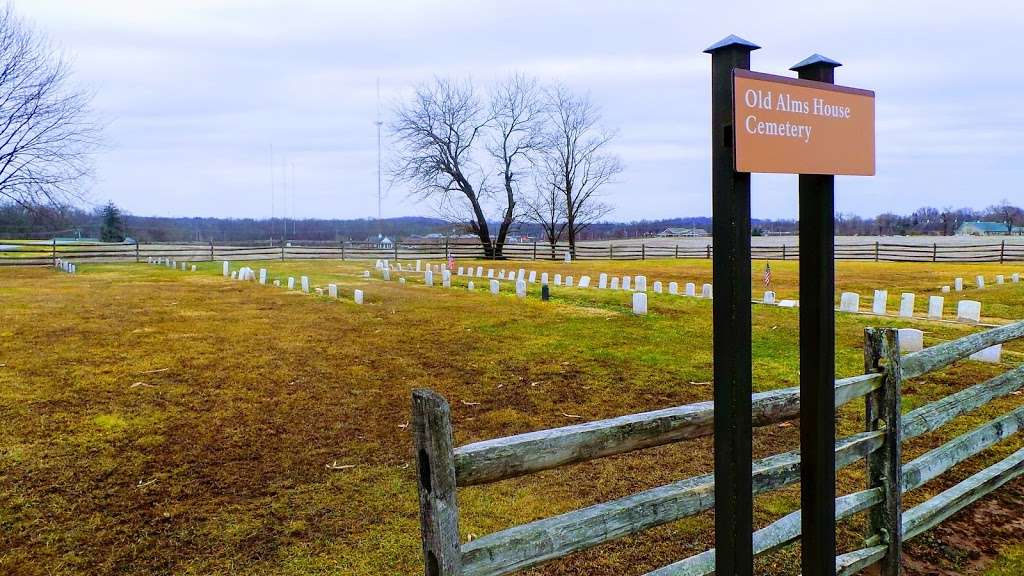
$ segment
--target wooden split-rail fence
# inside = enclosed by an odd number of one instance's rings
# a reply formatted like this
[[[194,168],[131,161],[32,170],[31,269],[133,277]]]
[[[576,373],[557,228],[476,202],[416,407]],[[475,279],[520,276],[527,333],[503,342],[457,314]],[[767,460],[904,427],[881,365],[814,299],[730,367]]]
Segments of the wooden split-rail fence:
[[[0,265],[52,265],[58,258],[100,262],[140,262],[152,258],[169,258],[180,261],[320,259],[390,259],[395,260],[464,258],[475,259],[494,259],[494,250],[484,250],[480,243],[467,241],[401,242],[387,245],[362,242],[317,242],[307,241],[216,244],[212,243],[124,243],[17,241],[0,240]],[[977,244],[897,244],[877,242],[835,245],[835,259],[840,260],[907,262],[1003,262],[1024,261],[1024,245],[1004,242]],[[575,246],[575,260],[712,259],[713,247],[710,243],[703,246],[635,243],[627,244],[589,242]],[[500,259],[533,260],[563,260],[571,250],[567,242],[554,245],[534,242],[504,244]],[[751,258],[761,260],[799,260],[799,246],[778,246],[752,246]]]
[[[485,484],[586,461],[712,435],[713,403],[705,402],[455,446],[449,405],[444,398],[430,390],[415,390],[412,400],[413,427],[417,461],[422,545],[427,576],[496,576],[516,572],[714,508],[714,475],[692,477],[621,498],[496,532],[462,544],[460,539],[457,488]],[[837,470],[866,459],[869,472],[865,489],[835,498],[837,521],[867,511],[868,529],[863,547],[836,557],[837,574],[850,575],[876,563],[884,576],[898,575],[902,542],[922,534],[974,501],[1024,473],[1024,448],[917,506],[903,511],[902,496],[1024,428],[1024,407],[1020,407],[905,463],[901,456],[901,443],[935,430],[957,417],[1024,388],[1024,365],[901,415],[901,384],[939,370],[982,350],[1024,336],[1024,322],[1017,322],[901,356],[896,329],[865,329],[865,373],[835,382],[835,406],[866,398],[866,431],[836,440],[835,453]],[[800,481],[800,452],[792,450],[753,462],[753,494],[762,494]],[[797,387],[753,394],[753,425],[766,426],[798,418],[800,406]],[[800,539],[800,510],[783,517],[752,534],[755,556],[786,546]],[[650,572],[648,576],[713,574],[716,551],[708,550]]]

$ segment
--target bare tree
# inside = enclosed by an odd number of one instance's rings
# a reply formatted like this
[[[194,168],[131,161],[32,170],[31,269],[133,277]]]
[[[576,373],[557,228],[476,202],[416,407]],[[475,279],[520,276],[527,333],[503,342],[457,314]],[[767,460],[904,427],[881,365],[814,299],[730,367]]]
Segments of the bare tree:
[[[547,186],[560,192],[563,199],[567,235],[571,253],[576,257],[576,239],[583,230],[610,212],[612,207],[600,201],[601,188],[622,171],[622,165],[618,157],[606,151],[615,134],[599,128],[600,114],[596,106],[586,97],[575,96],[562,86],[557,86],[547,91],[548,121],[549,136],[545,156],[545,171],[547,178]]]
[[[395,111],[396,117],[391,127],[399,146],[397,163],[392,170],[393,177],[411,184],[414,194],[437,200],[440,214],[450,220],[465,222],[470,230],[478,236],[487,257],[495,256],[483,203],[487,193],[486,173],[478,163],[483,133],[493,120],[484,108],[471,83],[436,79],[433,84],[419,86],[412,101],[399,106]]]
[[[70,68],[60,54],[16,16],[9,3],[0,12],[0,197],[30,209],[63,204],[82,197],[82,184],[92,171],[91,158],[99,140],[100,128],[90,117],[88,95],[71,86]]]
[[[517,216],[517,198],[520,194],[521,179],[530,174],[538,155],[544,144],[543,123],[545,118],[542,98],[536,80],[520,75],[515,75],[498,85],[493,92],[491,102],[491,116],[493,120],[492,136],[488,151],[497,163],[505,195],[505,202],[496,241],[495,251],[500,257],[510,228]]]
[[[561,189],[548,185],[546,179],[538,178],[535,194],[524,202],[523,219],[540,227],[545,239],[550,246],[551,258],[555,259],[555,246],[563,237],[567,223],[565,217],[565,203]]]
[[[988,207],[986,211],[990,217],[1006,226],[1008,235],[1012,234],[1018,221],[1024,220],[1024,210],[1009,203],[1008,199],[1003,199],[999,204]]]

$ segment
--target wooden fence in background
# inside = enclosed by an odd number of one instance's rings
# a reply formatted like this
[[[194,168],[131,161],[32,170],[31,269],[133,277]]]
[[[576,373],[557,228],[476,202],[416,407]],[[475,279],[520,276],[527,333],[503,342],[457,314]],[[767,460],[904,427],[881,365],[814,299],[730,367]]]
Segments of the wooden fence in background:
[[[454,447],[450,407],[444,398],[428,389],[413,392],[412,419],[417,460],[422,542],[426,574],[430,576],[496,576],[521,571],[583,550],[714,508],[714,475],[706,474],[503,530],[461,544],[456,488],[484,484],[595,459],[712,435],[713,404],[705,402],[507,437]],[[902,382],[942,369],[976,352],[1024,336],[1023,321],[901,356],[895,329],[865,330],[865,374],[836,381],[835,406],[866,398],[866,431],[835,441],[837,470],[866,459],[869,472],[865,489],[835,498],[837,521],[868,511],[865,546],[835,558],[839,575],[850,575],[879,562],[884,576],[897,576],[902,542],[920,535],[977,499],[1024,473],[1024,448],[909,510],[902,510],[902,496],[1024,428],[1024,406],[1014,410],[905,463],[901,459],[901,443],[937,429],[955,418],[1024,387],[1024,365],[900,416]],[[792,450],[753,462],[754,495],[771,491],[800,481],[800,452]],[[754,426],[765,426],[795,419],[799,416],[799,389],[792,388],[753,394]],[[780,548],[800,539],[800,511],[796,511],[753,533],[755,556]],[[653,571],[647,576],[704,575],[714,573],[715,550],[708,550]]]
[[[162,257],[183,261],[296,259],[389,259],[394,260],[464,258],[487,259],[487,252],[477,242],[402,242],[387,246],[357,242],[316,242],[205,244],[115,244],[90,242],[70,243],[35,241],[1,241],[0,246],[0,265],[51,265],[59,258],[103,262],[139,262]],[[837,260],[908,262],[999,262],[1024,261],[1024,244],[991,243],[985,244],[899,244],[874,242],[861,244],[836,244],[834,253]],[[696,246],[655,244],[603,244],[587,243],[576,246],[575,260],[712,259],[713,245]],[[502,255],[504,259],[529,260],[562,260],[570,250],[569,244],[511,243],[504,246]],[[752,258],[762,260],[799,260],[799,246],[753,246]]]

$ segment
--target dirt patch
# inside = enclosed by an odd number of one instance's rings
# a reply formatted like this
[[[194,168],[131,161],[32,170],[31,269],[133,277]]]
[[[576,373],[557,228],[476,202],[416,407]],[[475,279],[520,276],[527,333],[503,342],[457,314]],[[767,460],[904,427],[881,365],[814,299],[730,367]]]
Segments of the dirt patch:
[[[908,543],[904,550],[903,561],[906,576],[957,576],[971,574],[980,574],[999,557],[999,550],[1007,545],[1021,542],[1024,531],[1024,516],[1021,511],[1024,506],[1024,480],[1019,479],[1006,485],[947,520],[939,526]]]

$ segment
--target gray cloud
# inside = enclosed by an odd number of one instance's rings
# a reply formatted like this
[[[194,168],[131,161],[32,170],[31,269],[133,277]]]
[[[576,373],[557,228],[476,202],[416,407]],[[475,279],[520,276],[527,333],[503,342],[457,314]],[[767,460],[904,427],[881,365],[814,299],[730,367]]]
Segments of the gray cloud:
[[[358,217],[376,215],[376,79],[388,103],[404,97],[413,84],[435,76],[469,76],[482,85],[516,70],[590,93],[602,107],[607,125],[620,131],[615,147],[627,169],[607,194],[620,219],[709,213],[709,59],[700,49],[728,33],[737,33],[766,47],[753,55],[754,69],[781,74],[812,51],[844,61],[837,82],[874,89],[878,96],[877,125],[878,177],[838,179],[838,209],[868,215],[885,210],[908,211],[924,204],[981,206],[1005,198],[1021,200],[1024,117],[1020,104],[1024,80],[1000,54],[1015,54],[1011,42],[1024,24],[1024,9],[1016,2],[737,2],[733,3],[574,1],[480,2],[191,0],[171,2],[32,0],[15,6],[74,59],[78,81],[96,92],[95,108],[109,123],[109,148],[100,156],[93,199],[112,199],[136,214],[267,216],[271,213],[271,145],[277,156],[275,212],[281,214],[281,159],[295,166],[295,208],[298,216]],[[755,215],[788,218],[796,214],[795,176],[755,176]],[[413,204],[401,188],[394,188],[385,201],[385,216],[430,212],[429,206]]]

